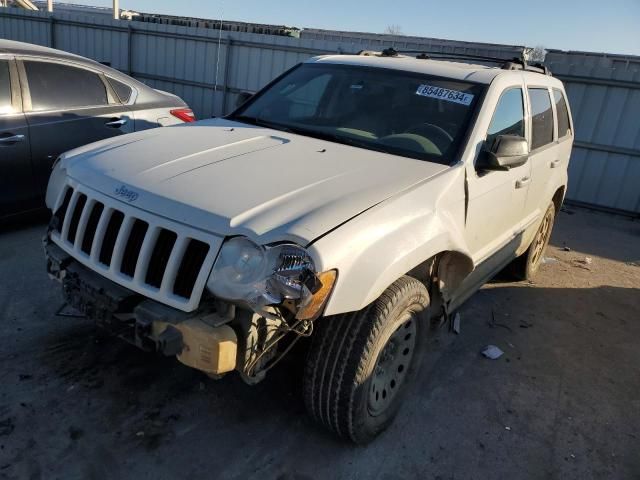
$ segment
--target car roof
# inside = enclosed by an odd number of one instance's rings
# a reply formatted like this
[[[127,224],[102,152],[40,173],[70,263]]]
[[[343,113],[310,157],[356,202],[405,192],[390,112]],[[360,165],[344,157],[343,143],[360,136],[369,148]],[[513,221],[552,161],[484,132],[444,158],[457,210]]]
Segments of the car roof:
[[[0,42],[0,53],[7,54],[42,56],[52,57],[66,59],[84,63],[93,66],[102,66],[102,64],[81,56],[55,49],[38,45],[21,42],[17,41],[1,39]]]
[[[133,78],[113,68],[88,58],[64,51],[38,45],[10,40],[0,39],[0,54],[9,54],[22,56],[45,57],[60,60],[68,60],[100,71],[107,75],[137,88],[139,93],[144,92],[148,95],[154,95],[155,90]]]
[[[484,84],[489,84],[498,76],[517,75],[520,80],[524,74],[527,80],[549,85],[561,84],[558,80],[550,76],[535,72],[519,70],[506,70],[499,67],[436,59],[418,59],[414,57],[400,55],[387,57],[374,55],[329,55],[311,58],[307,63],[327,63],[390,69],[420,73],[458,80],[469,81]]]

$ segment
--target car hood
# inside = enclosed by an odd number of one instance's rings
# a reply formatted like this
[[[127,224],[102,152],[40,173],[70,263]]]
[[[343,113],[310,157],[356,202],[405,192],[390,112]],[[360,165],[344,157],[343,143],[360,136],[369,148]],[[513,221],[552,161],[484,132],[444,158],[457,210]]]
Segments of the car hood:
[[[243,234],[263,243],[286,239],[307,243],[382,201],[449,168],[441,165],[368,150],[222,119],[213,119],[172,127],[155,129],[106,140],[69,152],[62,161],[68,175],[77,181],[116,199],[161,216],[222,235]]]

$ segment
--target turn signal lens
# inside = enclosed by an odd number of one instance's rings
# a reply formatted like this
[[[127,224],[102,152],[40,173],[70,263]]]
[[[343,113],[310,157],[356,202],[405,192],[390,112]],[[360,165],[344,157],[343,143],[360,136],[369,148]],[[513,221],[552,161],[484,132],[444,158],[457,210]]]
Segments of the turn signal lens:
[[[322,285],[318,291],[313,295],[309,303],[298,311],[295,317],[300,320],[313,320],[319,316],[334,286],[337,276],[337,270],[331,270],[318,274],[317,276]]]
[[[179,109],[175,109],[170,111],[173,116],[187,123],[196,121],[195,113],[189,108],[183,108]]]

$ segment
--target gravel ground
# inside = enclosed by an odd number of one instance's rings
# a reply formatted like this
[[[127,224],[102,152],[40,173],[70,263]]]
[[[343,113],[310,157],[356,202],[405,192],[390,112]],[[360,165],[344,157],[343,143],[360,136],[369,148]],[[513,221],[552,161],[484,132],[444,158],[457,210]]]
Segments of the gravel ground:
[[[195,478],[322,479],[327,478],[432,479],[547,478],[570,479],[640,479],[640,222],[572,208],[560,214],[545,264],[534,283],[505,283],[495,279],[462,307],[461,335],[434,339],[420,376],[392,428],[368,447],[355,447],[336,440],[307,420],[301,403],[297,361],[293,357],[273,371],[266,382],[250,388],[233,375],[215,382],[171,359],[145,354],[117,340],[98,341],[90,324],[83,319],[54,316],[61,303],[60,288],[46,277],[40,241],[45,228],[40,221],[10,226],[0,233],[0,420],[0,479]],[[499,347],[506,353],[494,362],[478,354],[489,343]]]

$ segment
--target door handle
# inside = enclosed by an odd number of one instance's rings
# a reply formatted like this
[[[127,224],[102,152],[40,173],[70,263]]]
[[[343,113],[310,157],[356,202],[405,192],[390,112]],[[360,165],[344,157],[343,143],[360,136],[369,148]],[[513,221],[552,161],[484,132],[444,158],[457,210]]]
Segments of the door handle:
[[[516,181],[515,188],[518,189],[522,188],[526,186],[531,182],[531,178],[529,177],[524,177]]]
[[[560,160],[558,159],[551,161],[550,166],[550,168],[555,168],[559,166],[560,164]]]
[[[3,145],[12,144],[24,141],[25,137],[25,135],[12,135],[12,136],[0,138],[0,145]]]
[[[127,119],[123,118],[119,119],[111,120],[105,123],[105,126],[112,128],[119,128],[123,126],[127,123]]]

